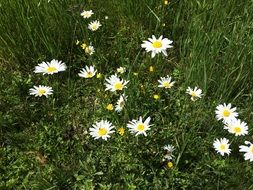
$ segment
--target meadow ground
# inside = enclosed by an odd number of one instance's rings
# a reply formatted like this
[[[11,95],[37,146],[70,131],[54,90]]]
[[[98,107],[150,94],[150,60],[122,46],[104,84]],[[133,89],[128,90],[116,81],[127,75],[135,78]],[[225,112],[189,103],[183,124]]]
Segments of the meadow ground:
[[[253,143],[252,132],[253,114],[252,109],[253,79],[253,0],[242,1],[234,0],[225,1],[215,0],[171,0],[167,1],[153,0],[52,0],[0,0],[0,137],[0,189],[50,189],[75,190],[88,189],[221,189],[253,189],[253,145],[244,141]],[[146,52],[142,44],[153,35],[157,38],[161,36],[173,41],[170,48],[164,48],[164,41],[155,40],[146,44],[156,55],[151,58],[151,52]],[[46,65],[46,70],[37,66],[43,62],[49,62],[54,59],[62,62],[61,69]],[[100,28],[88,27],[93,20],[98,20],[101,24]],[[112,80],[108,80],[113,74],[125,81]],[[84,10],[92,10],[94,14],[80,15]],[[196,87],[202,91],[187,91],[188,87]],[[31,90],[34,86],[44,85],[49,87]],[[162,53],[159,48],[166,49],[167,56]],[[171,76],[171,82],[167,77],[159,82],[161,77]],[[214,141],[226,138],[224,142]],[[93,65],[96,71],[89,70]],[[231,102],[232,108],[226,107]],[[110,122],[98,123],[102,120]],[[144,121],[138,121],[140,116]]]

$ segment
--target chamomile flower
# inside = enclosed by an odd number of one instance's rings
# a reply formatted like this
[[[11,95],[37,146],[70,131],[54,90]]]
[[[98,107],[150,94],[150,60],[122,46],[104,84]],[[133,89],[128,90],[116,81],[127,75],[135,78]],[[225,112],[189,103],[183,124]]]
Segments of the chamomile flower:
[[[228,129],[229,133],[235,134],[235,136],[243,136],[247,134],[248,134],[248,128],[247,123],[243,122],[242,123],[240,119],[234,119],[227,121],[225,124],[225,125],[224,129]]]
[[[124,81],[126,80],[121,79],[116,75],[111,75],[110,77],[106,79],[106,84],[105,82],[106,89],[105,89],[106,91],[109,90],[113,92],[118,91],[120,91],[124,89],[124,88],[128,88],[126,86],[129,81]]]
[[[43,73],[43,75],[48,74],[52,74],[57,73],[63,71],[65,71],[67,67],[66,67],[65,63],[63,63],[60,61],[54,59],[50,62],[43,62],[39,64],[35,68],[34,72],[37,73]]]
[[[218,153],[219,153],[223,156],[225,155],[223,154],[227,154],[229,155],[231,151],[231,149],[229,149],[230,143],[229,145],[229,140],[225,138],[221,138],[220,140],[218,139],[215,140],[213,144],[214,147],[217,152]]]
[[[125,73],[126,72],[126,68],[124,67],[119,67],[118,69],[117,67],[117,72],[121,74]]]
[[[39,85],[38,87],[36,86],[32,86],[34,87],[29,89],[29,94],[31,95],[35,95],[35,97],[39,96],[40,97],[42,96],[49,97],[47,96],[53,94],[53,92],[52,88],[47,86]]]
[[[92,46],[88,46],[86,47],[85,48],[85,53],[89,55],[90,55],[94,54],[95,50],[96,49]]]
[[[82,17],[85,18],[89,18],[94,14],[92,10],[87,11],[83,10],[83,12],[81,14]]]
[[[231,108],[231,104],[230,103],[227,105],[224,103],[223,105],[221,104],[217,106],[215,111],[216,115],[216,117],[218,120],[222,120],[222,119],[226,121],[232,120],[233,119],[237,117],[238,115],[238,113],[236,111],[236,106],[235,108]]]
[[[101,138],[104,140],[108,140],[106,139],[109,138],[111,134],[115,132],[113,129],[114,129],[114,125],[113,127],[112,125],[109,121],[105,120],[102,120],[98,122],[95,122],[95,125],[94,123],[90,129],[89,127],[90,134],[95,140]]]
[[[150,126],[151,126],[149,123],[151,119],[149,116],[143,123],[143,121],[142,117],[139,117],[139,120],[135,120],[129,121],[129,125],[128,123],[127,126],[130,130],[131,133],[135,134],[135,136],[142,134],[145,136],[147,136],[146,131],[150,130]]]
[[[143,41],[143,45],[142,43],[141,46],[143,49],[144,47],[146,51],[149,52],[151,51],[152,52],[151,55],[152,58],[156,56],[155,55],[160,53],[162,52],[166,57],[167,55],[166,49],[174,47],[170,45],[173,41],[170,40],[166,38],[163,39],[163,36],[160,36],[157,40],[156,38],[153,34],[152,37],[152,38],[147,39],[150,41]]]
[[[163,161],[168,160],[172,160],[173,156],[173,152],[175,149],[176,148],[172,145],[169,144],[163,147],[163,151],[164,149],[166,152],[166,153],[163,159]]]
[[[81,70],[82,71],[78,74],[80,77],[87,78],[91,78],[96,75],[97,70],[95,70],[94,66],[89,66],[91,67],[85,66],[86,67]]]
[[[158,87],[169,89],[170,88],[174,85],[175,81],[172,81],[172,78],[168,75],[165,77],[161,77],[159,81],[158,79],[159,84]]]
[[[186,94],[187,92],[190,96],[191,94],[191,99],[192,101],[196,101],[199,97],[200,99],[202,95],[202,90],[197,88],[198,87],[194,87],[194,89],[193,89],[190,87],[188,87],[186,91]]]
[[[98,30],[99,27],[102,26],[98,20],[97,20],[90,22],[88,25],[88,29],[91,29],[89,30],[94,31]]]
[[[247,141],[245,141],[245,145],[249,145],[250,146],[246,146],[242,145],[238,147],[240,148],[239,152],[245,152],[244,157],[245,160],[249,160],[251,163],[253,160],[253,144],[251,142]]]
[[[123,95],[121,95],[117,102],[115,110],[117,112],[121,112],[125,105],[126,99],[127,101],[127,95],[126,97],[123,93]]]

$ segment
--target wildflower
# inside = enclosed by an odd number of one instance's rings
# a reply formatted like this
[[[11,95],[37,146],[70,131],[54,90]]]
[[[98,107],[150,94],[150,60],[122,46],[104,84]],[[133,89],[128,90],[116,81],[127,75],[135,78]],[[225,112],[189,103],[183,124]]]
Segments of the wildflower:
[[[150,126],[151,126],[149,123],[151,119],[149,116],[143,123],[142,117],[139,117],[139,120],[135,120],[129,121],[129,125],[128,123],[127,126],[130,130],[131,133],[135,133],[135,136],[142,134],[145,136],[147,136],[146,131],[149,130],[150,130]]]
[[[97,71],[95,70],[94,66],[89,66],[91,67],[85,66],[85,69],[84,67],[78,75],[81,77],[86,78],[91,78],[95,75]]]
[[[253,160],[253,144],[251,142],[247,141],[245,141],[245,144],[247,145],[251,145],[249,146],[245,146],[243,145],[239,146],[240,149],[239,152],[245,152],[244,157],[245,160],[249,160],[251,163]]]
[[[92,10],[87,11],[83,10],[83,12],[81,14],[82,17],[85,18],[89,18],[94,14]]]
[[[119,67],[118,69],[117,67],[117,72],[122,74],[126,72],[126,68],[124,67]]]
[[[82,43],[81,46],[81,47],[84,51],[87,46],[87,44],[86,43]]]
[[[85,53],[89,55],[92,55],[95,51],[94,47],[92,46],[87,46],[85,49]]]
[[[167,166],[169,169],[173,167],[173,162],[169,161],[167,162]]]
[[[105,16],[106,21],[108,18],[108,16]]]
[[[117,102],[117,104],[115,110],[117,112],[121,112],[125,105],[126,99],[127,101],[127,95],[126,97],[123,93],[123,96],[122,94]]]
[[[202,90],[197,88],[196,86],[194,89],[193,89],[189,87],[188,87],[186,91],[186,94],[187,92],[190,96],[191,94],[191,100],[194,101],[195,101],[199,98],[201,98],[202,94]]]
[[[162,39],[163,37],[164,36],[160,36],[157,40],[156,38],[153,34],[151,39],[150,37],[148,40],[150,41],[143,41],[143,45],[142,43],[141,46],[143,49],[144,47],[146,51],[149,52],[151,51],[152,52],[151,55],[152,58],[156,56],[155,55],[162,52],[166,57],[167,55],[166,49],[169,48],[174,47],[170,45],[173,41],[170,40],[166,38]]]
[[[34,72],[37,73],[43,73],[43,75],[48,74],[52,74],[57,73],[63,71],[65,71],[67,67],[66,67],[65,63],[63,63],[60,61],[54,59],[50,62],[43,62],[39,64],[35,68]]]
[[[102,26],[99,21],[95,20],[95,21],[90,22],[88,26],[88,27],[91,31],[95,31],[98,30],[99,27]]]
[[[161,97],[160,96],[156,94],[152,97],[156,100],[157,100]]]
[[[213,144],[214,147],[217,152],[218,153],[220,153],[223,157],[225,153],[229,155],[231,151],[231,149],[229,149],[230,143],[229,145],[229,140],[225,138],[221,138],[220,140],[218,139],[215,140]]]
[[[138,76],[138,73],[136,72],[134,72],[133,75]]]
[[[160,87],[168,89],[172,87],[174,85],[175,81],[171,81],[172,79],[168,74],[167,77],[161,77],[159,81],[158,79],[158,82],[161,83],[157,86]]]
[[[97,73],[96,77],[99,78],[103,77],[102,76],[102,74],[101,73]]]
[[[47,86],[39,85],[38,87],[36,86],[32,86],[34,87],[29,89],[29,94],[31,95],[35,95],[35,97],[39,96],[40,97],[44,95],[44,96],[48,97],[48,95],[54,94],[51,92],[53,92],[52,88]]]
[[[230,103],[227,105],[224,103],[223,105],[221,104],[217,106],[215,111],[216,115],[216,118],[219,120],[224,119],[222,120],[228,121],[233,119],[237,117],[238,115],[238,113],[236,111],[236,106],[235,108],[231,108],[231,104]]]
[[[248,128],[247,123],[243,122],[242,123],[240,119],[233,119],[231,120],[226,122],[225,125],[224,129],[228,129],[229,133],[235,134],[235,136],[243,136],[247,134],[248,134]]]
[[[125,88],[127,88],[126,85],[129,81],[126,81],[117,77],[117,75],[111,75],[110,77],[106,79],[106,82],[108,83],[105,83],[106,89],[105,88],[106,91],[109,90],[113,92],[118,91],[120,91],[124,89]]]
[[[126,130],[122,127],[118,129],[118,133],[122,136],[124,135],[125,131]]]
[[[173,156],[173,152],[175,149],[173,145],[167,144],[169,145],[164,146],[163,149],[164,150],[166,151],[166,155],[165,155],[163,160],[165,161],[166,160],[171,160]]]
[[[108,104],[106,108],[107,110],[112,111],[114,109],[112,104]]]
[[[104,140],[108,140],[106,139],[110,137],[110,134],[114,133],[115,131],[111,129],[114,129],[114,125],[113,127],[112,125],[109,121],[105,120],[100,120],[102,121],[96,122],[97,123],[93,124],[91,128],[89,128],[90,134],[95,140],[101,138]]]
[[[76,45],[79,45],[80,41],[78,40],[76,40]]]
[[[168,5],[168,0],[165,0],[164,3],[166,5]]]
[[[149,67],[149,72],[154,72],[154,67],[152,66]]]

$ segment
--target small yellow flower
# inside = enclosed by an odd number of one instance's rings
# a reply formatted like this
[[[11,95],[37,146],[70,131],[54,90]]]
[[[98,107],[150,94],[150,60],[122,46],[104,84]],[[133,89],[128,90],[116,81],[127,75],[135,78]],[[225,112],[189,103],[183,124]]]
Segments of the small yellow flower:
[[[125,129],[122,127],[118,129],[118,133],[122,136],[124,135]]]
[[[170,161],[168,161],[167,166],[168,168],[172,168],[173,167],[173,163]]]
[[[139,74],[136,72],[132,73],[136,76]]]
[[[112,111],[114,109],[112,104],[108,104],[106,108],[107,110]]]
[[[87,46],[87,44],[83,43],[82,45],[81,43],[81,48],[85,50],[85,49]]]
[[[160,96],[156,94],[152,97],[157,100],[160,99]]]
[[[102,74],[101,73],[97,73],[96,77],[99,78],[103,77],[102,76]]]
[[[154,67],[152,66],[149,67],[149,72],[154,72]]]
[[[165,0],[164,3],[166,5],[168,5],[168,0]]]
[[[80,41],[78,40],[76,40],[76,45],[79,45]]]
[[[164,27],[167,25],[164,23],[161,25]]]

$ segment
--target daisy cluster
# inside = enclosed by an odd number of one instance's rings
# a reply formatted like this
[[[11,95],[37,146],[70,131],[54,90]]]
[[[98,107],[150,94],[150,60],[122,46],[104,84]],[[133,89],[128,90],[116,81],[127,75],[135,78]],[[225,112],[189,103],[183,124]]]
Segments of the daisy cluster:
[[[84,51],[86,55],[90,55],[94,54],[95,50],[94,46],[91,45],[93,44],[89,44],[85,42],[83,42],[81,43],[78,39],[76,42],[76,45],[80,45],[80,46]],[[87,28],[91,31],[94,32],[96,31],[102,26],[99,20],[94,20],[89,23]],[[83,10],[80,15],[85,19],[88,19],[95,13],[91,10]]]
[[[52,75],[59,72],[65,71],[66,69],[67,68],[65,63],[62,63],[62,61],[60,61],[53,59],[52,61],[48,62],[43,62],[39,64],[35,68],[34,72],[37,73],[41,73],[44,75]],[[44,96],[47,97],[52,94],[53,94],[53,90],[52,87],[48,86],[41,85],[37,86],[32,86],[34,87],[29,89],[29,94],[31,95],[35,95],[35,97],[39,96],[40,97]]]
[[[239,136],[244,136],[248,134],[248,127],[247,123],[244,122],[237,118],[238,117],[238,113],[236,111],[236,107],[233,108],[231,104],[226,105],[225,103],[217,106],[215,111],[217,120],[221,120],[223,123],[225,131],[226,130],[231,134],[235,135],[236,137]],[[223,156],[226,154],[230,155],[231,151],[229,141],[227,138],[221,138],[219,139],[215,139],[213,145],[216,151],[222,155]],[[253,161],[253,145],[250,141],[245,141],[245,145],[244,145],[239,146],[239,152],[244,152],[244,159],[247,160]],[[244,146],[247,145],[249,146]]]

